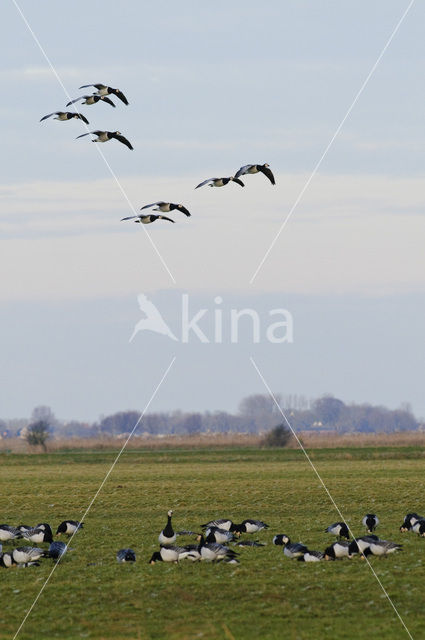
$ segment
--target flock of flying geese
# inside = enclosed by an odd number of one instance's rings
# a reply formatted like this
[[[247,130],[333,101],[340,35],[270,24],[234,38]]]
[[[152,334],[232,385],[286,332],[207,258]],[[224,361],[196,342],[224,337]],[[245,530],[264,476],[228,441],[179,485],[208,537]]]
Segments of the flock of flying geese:
[[[223,187],[233,182],[242,187],[245,186],[239,176],[261,173],[267,177],[271,184],[275,186],[275,178],[268,164],[248,164],[241,167],[233,176],[207,179],[198,184],[195,189],[208,185],[212,187]],[[133,219],[136,223],[149,224],[159,219],[175,223],[173,219],[161,214],[175,211],[180,212],[189,217],[191,215],[187,208],[181,204],[161,201],[141,206],[141,212],[153,207],[157,207],[152,211],[160,211],[160,215],[151,214],[147,212],[122,218],[122,221]],[[126,105],[130,104],[121,90],[99,83],[79,86],[79,90],[94,86],[97,91],[91,95],[83,95],[67,103],[67,107],[80,101],[86,105],[92,105],[99,102],[103,102],[115,108],[115,104],[108,96],[116,96]],[[133,147],[129,140],[118,131],[111,131],[95,130],[77,136],[77,139],[90,135],[97,136],[91,141],[104,143],[114,139],[133,150]],[[78,119],[89,125],[88,119],[82,114],[76,111],[56,111],[42,117],[40,122],[54,116],[56,120],[63,121]]]
[[[202,532],[198,533],[188,530],[174,531],[172,523],[173,510],[167,512],[167,523],[158,537],[160,548],[152,554],[148,564],[159,562],[178,562],[185,559],[191,561],[223,562],[233,564],[239,564],[238,553],[234,547],[243,548],[263,547],[267,544],[258,540],[240,539],[241,534],[255,534],[270,527],[262,520],[246,519],[238,524],[227,518],[213,520],[201,525]],[[384,557],[402,549],[402,544],[380,539],[374,532],[380,521],[375,514],[366,514],[361,522],[368,534],[350,540],[350,532],[345,522],[335,522],[324,531],[337,537],[337,541],[326,548],[324,552],[312,550],[300,542],[293,543],[286,534],[275,534],[272,544],[283,547],[283,552],[286,557],[306,562],[351,558],[357,553],[362,558],[370,555]],[[15,527],[5,524],[0,526],[0,542],[6,543],[23,538],[35,544],[49,543],[49,549],[31,546],[18,547],[8,552],[3,552],[0,543],[0,566],[5,568],[39,566],[39,560],[44,557],[54,559],[57,563],[68,549],[68,545],[60,541],[54,541],[51,526],[46,523],[41,523],[33,527],[22,525]],[[401,532],[411,531],[425,538],[425,518],[415,513],[407,513],[400,528]],[[83,527],[83,522],[64,520],[57,528],[56,535],[66,534],[70,538]],[[117,563],[136,562],[136,554],[132,548],[121,548],[116,555]],[[196,537],[196,543],[176,545],[177,536]]]

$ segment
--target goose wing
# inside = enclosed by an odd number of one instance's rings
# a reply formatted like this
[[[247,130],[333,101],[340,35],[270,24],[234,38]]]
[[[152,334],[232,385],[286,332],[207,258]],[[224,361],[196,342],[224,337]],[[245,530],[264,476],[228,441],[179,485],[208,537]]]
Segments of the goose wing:
[[[236,178],[240,177],[238,176],[245,175],[247,172],[248,174],[249,169],[255,165],[249,164],[244,166],[243,166],[236,172],[235,177]]]
[[[162,215],[157,216],[158,219],[161,219],[169,221],[173,223],[175,222],[175,221],[166,216]]]
[[[132,215],[134,216],[130,216],[122,218],[121,221],[129,220],[131,219],[140,218],[140,216],[138,215]]]
[[[89,122],[85,116],[81,114],[77,113],[75,117],[79,118],[80,119],[86,124],[87,124],[88,126]]]
[[[261,166],[258,166],[258,170],[262,172],[270,181],[272,185],[275,185],[275,179],[273,174],[270,168],[263,166],[259,165]]]
[[[236,177],[233,177],[233,182],[234,182],[241,186],[242,187],[244,187],[245,186],[243,182]]]
[[[123,135],[119,134],[112,133],[111,135],[110,133],[110,137],[117,139],[117,140],[125,145],[131,150],[133,150],[133,148],[131,144]]]
[[[142,208],[141,206],[141,210],[142,210],[158,205],[163,204],[163,201],[159,201],[157,202],[145,205]]]
[[[106,85],[100,84],[86,84],[88,85],[83,85],[79,87],[79,89],[91,87],[94,87],[98,89],[98,90],[105,89],[106,87]]]
[[[82,134],[76,137],[76,139],[86,136],[91,134],[99,136],[100,134],[105,133],[99,130],[95,130],[97,131],[88,132],[84,134]]]
[[[61,112],[54,112],[52,113],[51,113],[42,117],[40,120],[41,123],[43,121],[54,115],[56,115],[60,113]]]
[[[80,100],[84,100],[91,96],[81,96],[77,98],[73,100],[72,100],[66,104],[67,107],[79,101]]]
[[[188,217],[192,216],[191,215],[187,208],[182,205],[178,205],[176,208],[182,212],[182,213]]]
[[[115,95],[126,105],[128,105],[129,104],[127,99],[126,97],[120,90],[116,89],[114,92]]]
[[[105,102],[109,104],[113,107],[115,108],[116,106],[112,100],[106,96],[100,96],[100,99]]]
[[[211,182],[213,182],[218,178],[210,178],[205,180],[196,186],[195,189],[199,188]]]

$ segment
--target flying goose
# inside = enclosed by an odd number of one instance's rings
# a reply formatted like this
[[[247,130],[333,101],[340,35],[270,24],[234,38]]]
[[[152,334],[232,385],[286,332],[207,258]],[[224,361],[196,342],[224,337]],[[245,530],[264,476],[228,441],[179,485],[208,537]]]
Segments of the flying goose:
[[[76,139],[81,138],[88,135],[96,135],[97,137],[91,141],[94,142],[106,142],[112,139],[115,139],[127,146],[131,150],[133,150],[131,143],[118,131],[113,132],[107,131],[96,130],[94,131],[79,135]]]
[[[0,527],[0,541],[3,542],[7,542],[7,541],[22,537],[21,531],[17,528],[3,523]]]
[[[176,535],[174,531],[172,526],[171,519],[173,514],[173,510],[169,510],[167,514],[167,523],[166,525],[159,535],[158,539],[161,546],[168,546],[172,545],[176,540]]]
[[[154,209],[154,211],[169,212],[174,210],[178,210],[188,217],[191,216],[190,212],[181,204],[177,204],[161,201],[159,201],[154,203],[143,206],[141,210],[156,206],[157,208]]]
[[[260,172],[264,174],[270,181],[275,186],[275,180],[274,176],[267,163],[262,165],[258,164],[249,164],[242,167],[235,173],[235,178],[239,178],[239,176],[249,174],[254,174]]]
[[[118,89],[107,86],[99,83],[100,84],[93,84],[83,85],[79,87],[79,89],[91,87],[95,87],[98,91],[95,95],[100,96],[104,96],[112,94],[115,94],[125,105],[129,104],[127,99],[123,93]]]
[[[121,549],[117,552],[116,557],[118,563],[135,562],[136,560],[136,555],[134,551],[132,549],[128,548],[124,548],[122,549]]]
[[[366,514],[362,520],[362,524],[366,527],[368,533],[373,533],[374,529],[375,530],[379,523],[379,521],[378,517],[374,514]]]
[[[328,528],[324,531],[330,533],[336,536],[340,539],[345,537],[348,541],[350,539],[349,532],[348,528],[346,523],[342,522],[338,522],[326,527]]]
[[[261,530],[269,528],[269,525],[260,520],[246,519],[241,524],[235,525],[237,529],[240,533],[256,533]]]
[[[154,222],[159,219],[166,220],[174,223],[175,221],[165,216],[159,215],[150,214],[146,215],[140,214],[138,215],[125,217],[120,220],[122,221],[134,219],[135,224],[136,223],[149,224]]]
[[[74,118],[81,119],[84,123],[89,124],[89,122],[85,116],[79,113],[73,112],[67,112],[57,111],[59,112],[54,112],[47,115],[41,118],[40,121],[41,122],[49,118],[54,115],[56,115],[55,119],[60,121],[64,121],[69,120]]]
[[[113,101],[109,98],[105,96],[100,96],[95,94],[93,95],[87,95],[81,96],[71,101],[66,104],[67,107],[81,100],[83,101],[82,104],[91,105],[96,103],[102,101],[110,105],[115,108],[116,106]]]
[[[85,523],[71,520],[66,520],[61,523],[57,528],[56,535],[60,535],[63,533],[69,536],[73,535],[77,530],[82,529],[84,524]]]
[[[235,182],[241,186],[241,188],[245,186],[243,182],[236,177],[232,177],[218,178],[212,178],[205,180],[196,186],[195,189],[199,188],[209,183],[209,187],[222,187],[226,185],[231,181]]]

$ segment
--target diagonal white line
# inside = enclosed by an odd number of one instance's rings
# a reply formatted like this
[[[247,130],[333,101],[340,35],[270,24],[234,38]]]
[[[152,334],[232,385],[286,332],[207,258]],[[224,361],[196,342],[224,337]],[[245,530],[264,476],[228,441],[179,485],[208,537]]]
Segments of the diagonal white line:
[[[121,455],[132,437],[164,381],[168,374],[176,359],[174,355],[171,361],[159,382],[153,392],[149,400],[129,435],[105,476],[82,516],[80,522],[84,521],[94,503],[117,463]],[[13,638],[15,640],[18,636],[25,623],[35,606],[54,573],[63,556],[60,556],[43,584],[34,600],[23,619]],[[66,547],[66,551],[71,543],[74,536],[78,530],[76,530],[69,539]]]
[[[391,34],[353,100],[351,104],[316,164],[313,170],[297,197],[295,201],[272,241],[254,273],[248,284],[252,285],[262,267],[277,241],[281,233],[286,226],[303,196],[316,174],[328,152],[367,85],[396,34],[415,1],[411,0],[407,8],[394,28]]]
[[[11,0],[26,26],[36,44],[69,101],[73,100],[72,99],[63,82],[47,54],[26,18],[16,0]],[[138,213],[131,202],[126,192],[102,151],[99,144],[95,144],[96,147],[100,155],[127,204],[136,217]],[[175,284],[176,281],[173,275],[148,231],[144,225],[140,225],[146,234],[152,247],[157,255],[173,283]],[[70,106],[77,112],[79,111],[76,104]],[[89,133],[90,132],[89,128],[84,122],[83,124]]]
[[[264,377],[258,367],[252,356],[250,356],[250,361],[257,373],[285,422],[291,431],[299,446],[330,500],[342,521],[345,523],[352,537],[355,538],[355,537],[334,499],[324,482],[322,478],[303,445],[293,428]],[[364,556],[366,562],[394,611],[409,637],[412,640],[413,638],[400,614],[375,571],[368,558]]]

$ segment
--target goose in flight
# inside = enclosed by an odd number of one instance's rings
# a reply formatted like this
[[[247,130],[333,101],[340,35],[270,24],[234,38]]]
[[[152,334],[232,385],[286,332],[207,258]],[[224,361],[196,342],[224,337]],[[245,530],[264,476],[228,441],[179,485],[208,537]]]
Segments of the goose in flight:
[[[121,221],[135,219],[134,222],[139,223],[145,224],[149,224],[154,222],[159,219],[167,220],[173,223],[175,221],[165,216],[160,215],[148,214],[147,215],[139,214],[140,215],[131,216],[122,218]]]
[[[92,134],[98,136],[91,141],[96,142],[106,142],[112,139],[115,139],[127,146],[131,150],[133,150],[131,143],[118,131],[113,132],[96,130],[95,131],[86,133],[79,136],[78,135],[76,139]]]
[[[275,179],[273,174],[268,164],[262,164],[264,165],[256,164],[249,164],[242,167],[235,173],[235,179],[242,175],[250,174],[254,174],[260,172],[264,174],[270,181],[275,186]]]
[[[178,210],[188,217],[192,215],[190,213],[182,204],[177,204],[161,201],[159,201],[154,203],[143,206],[141,210],[156,206],[157,208],[154,209],[154,211],[169,212],[174,210]]]
[[[199,188],[209,183],[209,187],[222,187],[226,185],[230,182],[233,181],[240,185],[241,187],[245,186],[243,182],[236,177],[230,176],[232,177],[218,178],[212,178],[205,180],[196,186],[195,189]]]
[[[98,91],[95,95],[102,96],[106,96],[111,94],[115,94],[125,105],[129,104],[126,97],[119,89],[110,87],[100,83],[98,84],[93,84],[83,85],[79,87],[79,89],[91,87],[95,87]]]
[[[82,104],[91,105],[96,103],[99,101],[103,101],[115,108],[116,106],[113,101],[106,96],[93,94],[94,95],[89,95],[81,96],[71,101],[66,104],[67,107],[81,100],[83,101]]]
[[[49,118],[54,115],[56,115],[55,119],[60,121],[64,121],[72,119],[72,118],[81,119],[84,123],[89,124],[89,122],[85,116],[81,114],[74,112],[65,112],[57,111],[44,116],[40,119],[40,123],[41,122]]]

